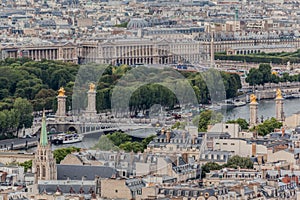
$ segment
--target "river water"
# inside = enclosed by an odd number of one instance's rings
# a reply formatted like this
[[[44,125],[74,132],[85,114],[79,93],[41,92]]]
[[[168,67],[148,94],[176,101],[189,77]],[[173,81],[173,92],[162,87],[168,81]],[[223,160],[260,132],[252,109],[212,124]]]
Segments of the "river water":
[[[249,104],[246,105],[241,107],[237,107],[232,109],[226,110],[222,110],[221,113],[222,113],[224,117],[224,121],[240,118],[245,118],[248,122],[249,120],[250,113]],[[54,150],[58,148],[73,146],[80,148],[88,149],[92,147],[98,142],[99,138],[103,133],[92,133],[94,134],[85,135],[85,136],[82,142],[78,143],[61,145],[52,145],[52,150]],[[260,120],[262,115],[264,119],[267,119],[275,116],[275,101],[273,100],[263,100],[258,102],[258,116]],[[300,111],[300,98],[296,99],[290,99],[284,100],[284,112],[286,117],[290,116],[295,113]],[[31,152],[34,152],[37,148],[32,148],[27,151]],[[143,129],[142,132],[144,131]]]
[[[226,110],[222,110],[221,112],[224,116],[225,121],[239,118],[243,118],[249,121],[250,115],[250,111],[249,104],[246,105],[241,107],[236,107],[232,109]],[[264,120],[273,117],[275,117],[275,101],[273,100],[263,100],[258,102],[258,116],[260,120],[262,115]],[[285,99],[284,102],[284,113],[285,117],[288,117],[295,113],[300,111],[300,98],[296,98],[294,99]]]

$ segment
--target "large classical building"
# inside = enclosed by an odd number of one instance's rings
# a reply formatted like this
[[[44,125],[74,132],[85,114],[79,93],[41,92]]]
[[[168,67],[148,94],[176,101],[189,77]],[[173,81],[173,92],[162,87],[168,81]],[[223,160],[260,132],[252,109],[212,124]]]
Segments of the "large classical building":
[[[0,48],[1,59],[28,57],[34,60],[40,60],[44,59],[78,63],[80,64],[94,62],[94,63],[120,65],[120,64],[135,65],[139,64],[150,65],[187,63],[194,64],[205,64],[214,56],[213,52],[226,52],[229,54],[247,54],[265,52],[265,53],[283,51],[287,52],[294,51],[300,47],[300,38],[268,34],[256,35],[252,33],[242,33],[233,35],[228,33],[220,32],[212,34],[210,33],[192,33],[197,36],[186,37],[183,33],[181,38],[177,37],[151,37],[138,31],[136,35],[125,32],[121,35],[115,35],[99,38],[92,38],[88,40],[84,40],[64,43],[44,43],[16,45],[6,44]],[[211,35],[214,35],[213,40]]]
[[[202,51],[203,46],[202,42],[197,41],[190,39],[178,39],[174,40],[164,39],[131,38],[117,38],[103,41],[93,44],[89,43],[80,45],[79,51],[80,59],[78,60],[85,62],[94,62],[104,64],[113,64],[117,65],[122,64],[132,65],[139,64],[158,64],[193,63],[198,63],[202,60],[207,59],[210,55],[202,55]]]
[[[78,46],[72,43],[59,43],[57,44],[41,44],[33,45],[35,44],[27,45],[16,46],[6,45],[1,47],[1,53],[0,51],[1,57],[0,55],[1,59],[10,58],[20,58],[25,57],[33,59],[31,60],[41,61],[42,59],[53,60],[57,60],[65,62],[69,62],[78,63],[77,47]]]

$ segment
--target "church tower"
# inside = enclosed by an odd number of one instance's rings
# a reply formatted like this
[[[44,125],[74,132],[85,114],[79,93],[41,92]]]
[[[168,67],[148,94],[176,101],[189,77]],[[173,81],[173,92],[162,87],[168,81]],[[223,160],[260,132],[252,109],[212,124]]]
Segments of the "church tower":
[[[33,169],[35,173],[35,181],[37,184],[38,180],[57,180],[56,163],[51,150],[51,146],[48,142],[46,127],[46,120],[45,113],[43,113],[42,124],[41,132],[40,136],[40,140],[38,144],[37,150],[35,154],[35,158],[33,162]]]

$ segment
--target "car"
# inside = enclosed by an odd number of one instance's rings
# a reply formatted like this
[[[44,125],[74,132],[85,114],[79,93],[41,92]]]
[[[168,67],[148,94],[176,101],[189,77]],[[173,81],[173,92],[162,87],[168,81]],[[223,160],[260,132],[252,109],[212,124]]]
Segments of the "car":
[[[27,134],[28,135],[25,135],[21,138],[25,138],[23,139],[28,138],[32,138],[32,136]]]

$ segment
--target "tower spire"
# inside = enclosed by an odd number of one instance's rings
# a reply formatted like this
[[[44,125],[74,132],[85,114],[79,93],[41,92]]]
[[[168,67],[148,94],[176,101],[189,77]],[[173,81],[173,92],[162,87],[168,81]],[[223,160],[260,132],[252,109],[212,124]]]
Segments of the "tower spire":
[[[48,144],[47,133],[46,126],[46,122],[45,111],[43,111],[42,124],[40,139],[40,145],[44,147],[45,146]]]
[[[211,53],[211,59],[210,64],[212,68],[215,66],[214,53],[215,49],[214,51],[214,33],[212,30],[211,35],[211,44],[210,44],[211,46],[210,51],[211,49],[210,55]]]

